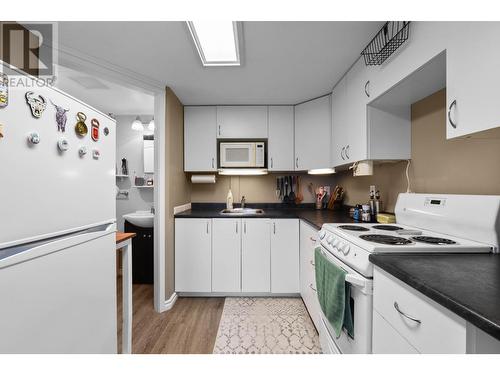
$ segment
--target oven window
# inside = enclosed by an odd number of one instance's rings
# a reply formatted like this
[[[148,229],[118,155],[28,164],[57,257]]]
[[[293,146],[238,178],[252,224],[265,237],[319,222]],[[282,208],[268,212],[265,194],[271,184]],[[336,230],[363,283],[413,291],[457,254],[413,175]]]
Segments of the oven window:
[[[355,323],[354,317],[355,315],[355,302],[352,296],[350,296],[350,300],[349,302],[350,308],[350,312],[353,329],[352,336],[348,331],[348,330],[344,328],[343,330],[347,335],[353,339],[354,339],[354,335],[355,327],[354,323]],[[343,318],[346,319],[346,318],[347,317]]]
[[[248,162],[250,158],[249,154],[249,150],[250,151],[248,147],[235,148],[231,147],[226,149],[225,152],[226,161],[229,162]]]

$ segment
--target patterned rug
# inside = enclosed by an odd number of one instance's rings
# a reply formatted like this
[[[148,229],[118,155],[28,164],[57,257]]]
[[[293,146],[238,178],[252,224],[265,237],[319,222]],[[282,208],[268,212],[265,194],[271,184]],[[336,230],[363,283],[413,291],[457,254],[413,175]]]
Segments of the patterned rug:
[[[213,353],[218,354],[316,354],[321,353],[318,335],[301,298],[246,298],[226,298]]]

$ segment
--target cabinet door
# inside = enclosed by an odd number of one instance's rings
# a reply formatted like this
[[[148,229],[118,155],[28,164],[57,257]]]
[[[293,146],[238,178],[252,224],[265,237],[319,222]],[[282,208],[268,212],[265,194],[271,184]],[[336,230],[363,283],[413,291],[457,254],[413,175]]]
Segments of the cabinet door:
[[[347,163],[345,155],[344,155],[346,146],[348,143],[349,132],[347,124],[347,90],[346,79],[345,77],[334,87],[332,94],[332,146],[331,150],[332,166],[334,167],[343,165]]]
[[[252,139],[264,139],[268,138],[268,119],[267,106],[217,106],[217,138]]]
[[[271,293],[300,293],[299,278],[299,220],[295,219],[277,219],[271,221]]]
[[[212,219],[175,219],[175,290],[178,292],[211,292],[211,233]]]
[[[345,147],[344,156],[347,162],[350,163],[366,159],[367,157],[367,104],[369,100],[369,96],[370,84],[368,76],[368,71],[363,58],[360,58],[347,74],[346,78],[347,92],[347,120],[344,125],[347,129],[347,137]]]
[[[272,171],[294,171],[294,113],[293,106],[271,106],[268,108],[269,114],[269,127],[268,150],[268,169]]]
[[[330,153],[331,129],[331,95],[323,97],[300,104],[295,107],[295,170],[307,170],[331,167]]]
[[[184,170],[190,172],[213,171],[217,170],[216,114],[216,106],[188,106],[184,108]]]
[[[499,66],[500,50],[496,47],[500,42],[500,22],[466,22],[454,24],[453,30],[454,38],[450,40],[447,50],[447,113],[446,126],[448,139],[478,132],[500,126],[500,107],[498,97],[500,82]]]
[[[243,219],[242,248],[242,292],[270,292],[270,219]]]
[[[240,271],[241,265],[241,231],[242,227],[241,219],[213,219],[212,254],[212,292],[241,292],[241,275]]]
[[[372,354],[418,354],[418,351],[393,328],[377,311],[373,311],[373,333]]]

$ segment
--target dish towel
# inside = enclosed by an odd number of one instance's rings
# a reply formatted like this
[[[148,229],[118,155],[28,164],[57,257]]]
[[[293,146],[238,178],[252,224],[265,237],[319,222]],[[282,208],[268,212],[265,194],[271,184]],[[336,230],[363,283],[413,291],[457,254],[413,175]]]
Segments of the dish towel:
[[[315,248],[315,263],[316,285],[319,303],[324,314],[333,328],[338,338],[343,328],[346,330],[349,336],[353,337],[354,333],[354,326],[352,318],[350,302],[350,285],[344,281],[347,274],[343,269],[330,262],[322,252],[320,247]]]

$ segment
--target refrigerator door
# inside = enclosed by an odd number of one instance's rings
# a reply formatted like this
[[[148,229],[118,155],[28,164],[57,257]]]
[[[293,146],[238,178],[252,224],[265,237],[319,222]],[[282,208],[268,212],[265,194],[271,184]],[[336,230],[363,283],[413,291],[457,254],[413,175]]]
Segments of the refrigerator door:
[[[116,261],[115,238],[115,225],[111,224],[106,228],[93,228],[75,235],[66,236],[52,241],[44,241],[12,249],[0,250],[0,254],[10,251],[10,255],[0,260],[0,353],[116,353],[117,349]]]
[[[7,73],[11,81],[8,106],[0,108],[0,122],[3,126],[3,136],[0,140],[0,249],[15,245],[91,227],[99,223],[114,222],[116,217],[115,204],[115,138],[116,124],[114,120],[59,90],[48,87],[39,87],[34,79]],[[78,112],[82,112],[86,117],[85,123],[88,130],[86,136],[79,136],[75,130]],[[38,119],[33,113],[29,100],[45,102],[45,108]],[[66,116],[67,120],[64,131],[58,123],[57,110],[61,116]],[[92,122],[98,125],[98,139],[94,141],[92,135]],[[39,143],[35,144],[27,140],[30,134],[39,139]],[[87,154],[80,155],[79,148],[86,148]],[[106,127],[109,135],[104,135]]]

